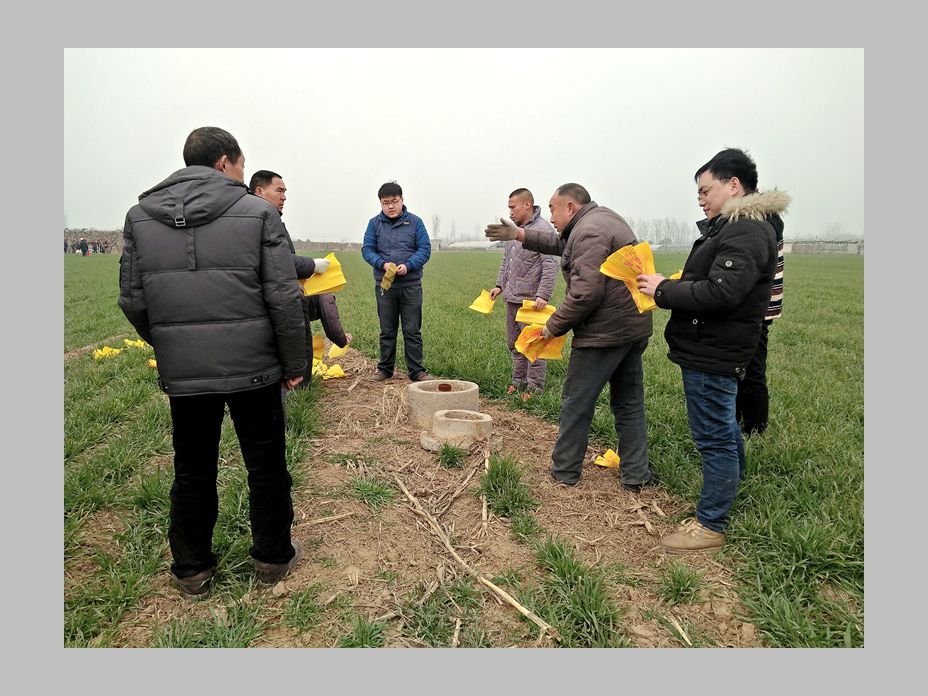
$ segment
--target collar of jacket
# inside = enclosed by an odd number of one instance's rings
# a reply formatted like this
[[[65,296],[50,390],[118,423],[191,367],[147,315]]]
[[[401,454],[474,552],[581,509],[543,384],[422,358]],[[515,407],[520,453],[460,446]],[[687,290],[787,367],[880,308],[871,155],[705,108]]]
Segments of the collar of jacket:
[[[383,211],[380,212],[380,216],[381,220],[395,226],[395,225],[399,224],[404,221],[408,220],[409,214],[407,208],[404,203],[401,214],[396,218],[392,219],[387,216]]]
[[[791,200],[790,196],[785,192],[774,189],[768,192],[758,192],[729,199],[723,206],[719,214],[713,218],[700,220],[696,224],[703,236],[710,236],[727,222],[733,222],[740,219],[763,220],[773,215],[780,215],[786,211]]]
[[[567,240],[571,231],[583,216],[587,214],[591,210],[599,206],[595,201],[592,201],[585,205],[579,210],[565,227],[561,235],[562,239]]]

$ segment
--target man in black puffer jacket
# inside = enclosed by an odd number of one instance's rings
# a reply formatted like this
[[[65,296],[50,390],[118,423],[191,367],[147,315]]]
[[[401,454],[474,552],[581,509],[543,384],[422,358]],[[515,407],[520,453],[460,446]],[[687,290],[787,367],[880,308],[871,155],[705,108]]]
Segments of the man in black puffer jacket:
[[[698,224],[702,235],[696,240],[679,280],[669,280],[658,274],[638,276],[639,290],[653,297],[659,307],[673,310],[665,330],[669,359],[681,366],[691,434],[702,458],[704,484],[694,520],[686,521],[681,530],[661,540],[663,548],[674,553],[718,548],[724,544],[729,512],[745,469],[743,438],[736,416],[737,387],[756,351],[777,267],[777,237],[783,226],[780,216],[786,209],[790,198],[781,191],[757,192],[757,171],[754,161],[740,149],[725,149],[696,172],[698,200],[707,218]]]
[[[175,478],[171,491],[169,540],[174,562],[171,568],[174,583],[186,598],[201,599],[209,595],[217,559],[210,547],[218,512],[217,473],[219,440],[224,408],[228,404],[248,474],[253,557],[260,586],[271,586],[284,577],[300,558],[299,544],[289,536],[292,523],[291,478],[286,468],[284,421],[279,389],[282,382],[291,389],[301,381],[306,365],[303,309],[287,237],[276,210],[258,197],[248,195],[244,182],[244,156],[235,138],[223,129],[208,127],[194,129],[183,147],[186,166],[141,195],[138,204],[129,210],[123,231],[124,247],[120,263],[120,307],[137,331],[155,350],[161,388],[168,394],[172,416]]]

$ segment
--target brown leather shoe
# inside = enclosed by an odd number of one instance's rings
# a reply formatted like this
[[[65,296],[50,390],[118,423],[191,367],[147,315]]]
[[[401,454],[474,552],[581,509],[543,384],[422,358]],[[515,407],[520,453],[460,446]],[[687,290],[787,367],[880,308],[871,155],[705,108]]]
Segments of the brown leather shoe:
[[[291,544],[294,550],[294,555],[289,562],[276,564],[267,563],[256,560],[254,562],[257,573],[257,586],[260,588],[267,588],[275,585],[290,573],[290,572],[302,558],[301,546],[297,539],[291,539]]]
[[[418,373],[414,376],[410,376],[410,380],[416,382],[433,380],[434,378],[426,372],[424,371]]]
[[[183,578],[179,578],[172,573],[172,581],[185,599],[197,601],[205,599],[210,596],[212,579],[215,573],[215,567],[202,571],[194,576]]]
[[[678,531],[661,539],[661,544],[665,551],[673,553],[682,553],[718,549],[725,544],[725,535],[707,528],[693,518],[684,521]]]
[[[380,382],[391,379],[393,375],[389,375],[382,371],[378,370],[372,375],[367,378],[366,377],[367,381],[374,382]]]

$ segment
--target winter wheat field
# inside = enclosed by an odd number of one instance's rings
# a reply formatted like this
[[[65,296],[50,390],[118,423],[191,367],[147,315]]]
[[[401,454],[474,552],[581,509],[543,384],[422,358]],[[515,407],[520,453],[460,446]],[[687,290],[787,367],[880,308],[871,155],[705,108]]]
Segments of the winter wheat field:
[[[480,290],[492,288],[501,256],[493,252],[434,253],[425,270],[423,329],[426,367],[435,377],[473,381],[480,387],[480,408],[494,418],[491,440],[468,451],[427,452],[407,420],[402,351],[395,379],[375,384],[362,380],[376,365],[378,331],[372,274],[357,252],[337,252],[349,283],[337,296],[343,324],[356,339],[339,363],[347,376],[323,381],[288,396],[287,459],[294,481],[295,535],[303,543],[305,560],[273,590],[257,590],[250,558],[246,476],[229,418],[225,419],[220,454],[220,512],[213,545],[220,560],[212,596],[204,602],[184,601],[170,583],[166,535],[173,464],[168,400],[158,389],[152,349],[141,344],[118,308],[118,254],[64,257],[63,645],[70,647],[744,647],[777,646],[858,647],[864,646],[864,374],[863,257],[786,256],[785,315],[771,327],[768,378],[772,394],[770,429],[747,442],[748,470],[732,514],[728,545],[716,556],[670,557],[661,552],[658,539],[693,512],[702,481],[699,457],[689,436],[679,369],[668,361],[662,333],[668,313],[655,311],[655,333],[644,356],[650,461],[663,483],[636,496],[620,487],[616,470],[597,467],[590,460],[616,444],[605,391],[600,397],[582,481],[574,488],[553,485],[548,475],[566,361],[550,362],[547,390],[527,403],[506,394],[510,366],[502,307],[486,316],[467,309]],[[686,255],[656,254],[657,270],[668,275],[681,267]],[[94,351],[109,346],[122,352],[95,360]],[[563,279],[559,278],[554,305],[564,296]]]

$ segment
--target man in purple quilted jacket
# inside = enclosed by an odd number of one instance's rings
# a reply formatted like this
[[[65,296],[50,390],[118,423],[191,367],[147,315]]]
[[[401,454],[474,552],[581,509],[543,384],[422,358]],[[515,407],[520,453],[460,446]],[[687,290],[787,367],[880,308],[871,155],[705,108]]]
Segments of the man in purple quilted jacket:
[[[513,368],[511,383],[507,391],[511,394],[521,390],[523,400],[529,400],[532,394],[543,392],[546,376],[546,361],[538,359],[533,364],[515,348],[515,342],[525,325],[516,321],[516,314],[524,299],[534,301],[534,309],[542,310],[551,298],[559,264],[555,256],[527,250],[518,240],[509,240],[506,245],[495,288],[490,293],[492,300],[502,295],[506,303],[507,319],[507,344],[512,357]],[[517,227],[555,233],[554,227],[540,215],[540,206],[535,205],[532,193],[527,188],[518,188],[510,194],[508,202],[510,217]]]

